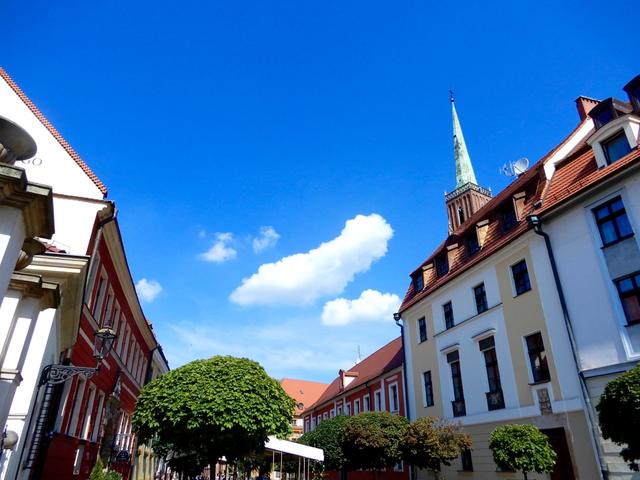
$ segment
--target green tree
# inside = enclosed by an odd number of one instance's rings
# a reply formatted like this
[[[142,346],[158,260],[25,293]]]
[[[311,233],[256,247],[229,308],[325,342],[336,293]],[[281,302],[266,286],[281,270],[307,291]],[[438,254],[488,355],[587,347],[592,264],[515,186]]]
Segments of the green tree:
[[[492,452],[494,461],[501,469],[511,471],[521,471],[527,480],[527,472],[547,473],[552,471],[556,460],[556,454],[549,444],[548,437],[533,425],[512,425],[498,426],[490,435],[489,447]]]
[[[91,471],[89,476],[89,480],[105,480],[104,465],[99,457],[98,457],[95,464]]]
[[[265,441],[269,435],[286,436],[290,431],[290,423],[293,415],[294,401],[286,394],[277,381],[269,377],[265,371],[256,361],[228,356],[217,356],[204,360],[197,360],[169,372],[146,385],[138,398],[132,422],[142,442],[155,438],[156,443],[172,453],[172,459],[177,465],[181,458],[187,459],[201,469],[208,464],[213,465],[223,455],[231,462],[250,453],[262,451]]]
[[[472,444],[470,436],[462,432],[459,425],[450,423],[443,420],[430,417],[422,417],[409,424],[405,427],[401,437],[400,447],[403,459],[408,463],[417,467],[432,471],[437,479],[440,475],[441,465],[450,465],[451,461],[459,457],[462,452],[471,448]]]
[[[624,447],[620,454],[634,472],[639,470],[640,448],[640,364],[608,383],[596,408],[599,414],[599,423],[603,436]]]
[[[342,448],[345,429],[350,417],[343,415],[339,415],[329,419],[322,421],[313,431],[305,433],[298,441],[309,446],[320,448],[324,450],[324,469],[345,472],[348,468],[348,464]]]
[[[408,423],[407,418],[385,412],[367,412],[348,419],[342,441],[342,448],[350,469],[382,469],[393,466],[401,461],[400,446],[401,434]]]

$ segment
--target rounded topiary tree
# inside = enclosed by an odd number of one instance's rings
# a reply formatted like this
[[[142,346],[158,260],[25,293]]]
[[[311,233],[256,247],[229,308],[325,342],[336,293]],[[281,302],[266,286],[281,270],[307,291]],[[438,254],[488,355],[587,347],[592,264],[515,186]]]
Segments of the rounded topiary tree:
[[[310,446],[323,449],[324,453],[324,468],[328,470],[334,470],[343,472],[348,469],[347,460],[343,451],[342,444],[347,423],[350,417],[343,415],[339,415],[323,421],[312,431],[306,433],[298,439],[299,442]]]
[[[523,473],[525,480],[528,472],[547,473],[553,470],[557,455],[551,447],[547,436],[534,426],[525,424],[526,425],[505,425],[497,427],[490,435],[489,447],[492,452],[494,461],[501,469],[511,471],[519,471]]]
[[[640,365],[637,366],[608,383],[596,408],[599,414],[599,423],[604,439],[610,439],[617,444],[623,446],[620,454],[632,470],[639,471],[640,449]]]
[[[470,449],[472,445],[470,436],[462,431],[459,425],[450,423],[444,420],[431,417],[422,417],[407,425],[402,433],[401,442],[402,458],[410,464],[420,468],[430,470],[438,478],[442,464],[448,465],[465,451]]]
[[[394,415],[387,412],[370,412],[351,417],[347,421],[342,443],[342,447],[351,469],[381,469],[394,466],[401,461],[401,457],[399,445],[402,432],[408,422],[406,418],[398,415]]]
[[[217,356],[204,360],[197,360],[169,372],[146,385],[138,398],[132,422],[142,442],[154,438],[159,444],[168,445],[176,461],[181,457],[187,458],[203,467],[207,464],[214,465],[219,457],[225,456],[230,462],[252,452],[261,451],[268,436],[275,435],[283,436],[289,433],[295,403],[284,391],[277,381],[268,376],[265,370],[255,361],[227,356]]]

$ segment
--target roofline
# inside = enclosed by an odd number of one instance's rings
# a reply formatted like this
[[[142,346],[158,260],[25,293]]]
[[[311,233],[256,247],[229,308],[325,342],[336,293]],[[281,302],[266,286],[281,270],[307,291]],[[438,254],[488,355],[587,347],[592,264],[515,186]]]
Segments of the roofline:
[[[93,182],[106,198],[108,191],[103,183],[72,147],[49,121],[12,78],[1,66],[0,68],[0,75],[41,123],[67,152],[84,172]]]

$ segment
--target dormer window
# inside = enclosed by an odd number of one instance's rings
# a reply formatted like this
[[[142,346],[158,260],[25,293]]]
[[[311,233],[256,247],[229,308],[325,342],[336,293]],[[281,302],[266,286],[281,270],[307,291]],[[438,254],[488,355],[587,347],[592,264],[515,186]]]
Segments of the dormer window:
[[[602,147],[608,164],[611,164],[630,153],[631,149],[627,138],[624,131],[620,131],[612,137],[602,142]]]
[[[465,240],[467,252],[467,256],[471,256],[478,252],[480,249],[477,233],[476,231],[472,231],[471,233],[466,236]]]
[[[630,106],[624,102],[613,98],[609,98],[601,102],[592,109],[588,114],[593,119],[596,130],[599,129],[605,125],[618,118],[632,112]]]
[[[510,205],[501,212],[502,228],[505,233],[510,230],[516,226],[518,221],[514,207]]]
[[[640,75],[638,75],[633,79],[623,88],[628,95],[631,103],[633,107],[634,111],[640,113]]]
[[[414,293],[416,293],[421,292],[424,288],[424,278],[423,274],[419,273],[414,276],[412,280]]]
[[[442,253],[437,256],[435,260],[436,268],[436,272],[438,277],[444,276],[449,270],[449,265],[448,258],[446,253]]]

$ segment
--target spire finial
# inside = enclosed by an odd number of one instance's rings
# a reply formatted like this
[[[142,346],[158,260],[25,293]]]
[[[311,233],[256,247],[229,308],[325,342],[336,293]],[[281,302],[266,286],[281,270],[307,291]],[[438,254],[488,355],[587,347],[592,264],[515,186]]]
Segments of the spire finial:
[[[452,89],[451,88],[448,90],[450,97],[450,102],[453,103],[454,103],[454,93]]]

